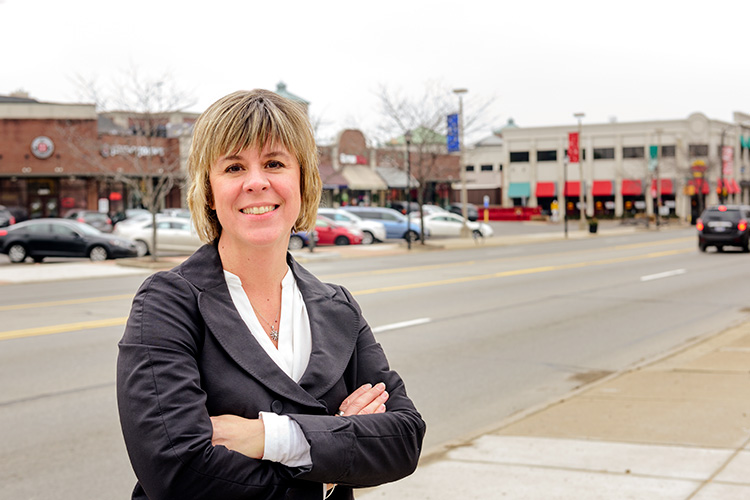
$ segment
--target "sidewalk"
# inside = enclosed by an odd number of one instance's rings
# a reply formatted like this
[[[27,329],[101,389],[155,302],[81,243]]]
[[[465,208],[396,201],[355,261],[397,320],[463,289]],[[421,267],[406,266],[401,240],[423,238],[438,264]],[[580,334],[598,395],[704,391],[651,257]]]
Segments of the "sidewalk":
[[[745,322],[650,364],[604,379],[544,408],[529,411],[500,423],[497,429],[462,445],[458,445],[438,456],[426,457],[415,474],[404,480],[367,491],[358,497],[367,499],[489,499],[502,498],[531,500],[666,499],[725,500],[750,499],[750,322]]]

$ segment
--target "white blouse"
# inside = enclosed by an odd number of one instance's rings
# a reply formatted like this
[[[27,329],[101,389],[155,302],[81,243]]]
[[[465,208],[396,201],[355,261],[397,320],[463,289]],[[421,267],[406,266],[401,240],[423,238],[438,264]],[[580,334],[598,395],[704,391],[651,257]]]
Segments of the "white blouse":
[[[273,361],[295,382],[299,382],[309,362],[312,347],[310,324],[305,304],[291,269],[287,265],[287,272],[282,280],[281,308],[279,326],[278,350],[274,345],[261,324],[243,288],[239,277],[224,269],[224,275],[232,300],[238,312],[252,334]],[[299,425],[288,417],[269,412],[260,412],[259,417],[263,419],[265,431],[265,446],[263,459],[281,463],[290,467],[311,465],[310,447]]]

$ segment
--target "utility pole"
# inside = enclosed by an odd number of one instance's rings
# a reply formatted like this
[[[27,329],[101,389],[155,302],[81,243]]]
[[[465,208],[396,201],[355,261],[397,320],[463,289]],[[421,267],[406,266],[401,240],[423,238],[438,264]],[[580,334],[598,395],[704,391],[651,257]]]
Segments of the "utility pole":
[[[584,230],[586,227],[586,216],[585,212],[584,189],[583,162],[583,151],[581,138],[582,126],[582,118],[585,117],[585,113],[579,112],[574,114],[578,121],[578,138],[579,160],[579,211],[580,215],[579,224],[579,229]]]
[[[657,153],[656,160],[657,162],[655,167],[656,181],[657,209],[656,217],[655,222],[656,222],[657,230],[660,226],[661,211],[662,201],[662,195],[660,173],[661,151],[661,139],[662,129],[658,128],[656,129],[657,139]]]
[[[453,93],[457,95],[459,99],[459,136],[460,158],[461,201],[463,221],[460,234],[461,237],[466,238],[470,235],[467,224],[468,216],[468,199],[466,182],[465,161],[464,125],[463,106],[463,95],[469,91],[464,88],[453,89]]]

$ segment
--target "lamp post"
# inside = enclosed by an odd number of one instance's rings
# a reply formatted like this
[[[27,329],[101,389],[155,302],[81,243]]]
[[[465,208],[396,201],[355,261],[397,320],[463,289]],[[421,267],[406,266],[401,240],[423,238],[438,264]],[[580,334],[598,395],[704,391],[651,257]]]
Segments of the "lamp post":
[[[463,109],[463,95],[469,91],[464,88],[457,88],[452,91],[457,95],[459,100],[459,134],[460,168],[461,192],[461,197],[462,215],[463,219],[460,236],[465,238],[469,236],[469,230],[467,224],[468,210],[467,205],[468,201],[466,181],[465,162],[464,126]]]
[[[583,149],[581,146],[582,118],[585,117],[585,113],[580,112],[574,113],[574,117],[578,119],[578,138],[579,160],[579,211],[580,215],[579,222],[579,227],[581,230],[585,229],[586,223],[586,218],[584,202],[584,190],[583,167]]]
[[[566,240],[568,237],[568,222],[567,199],[566,193],[567,179],[567,171],[568,169],[569,157],[567,153],[564,157],[563,170],[563,179],[562,200],[562,206],[564,213],[564,233]]]
[[[410,184],[411,176],[410,147],[412,136],[411,130],[407,130],[404,136],[406,147],[405,158],[406,156],[407,174],[406,186],[407,192],[407,234],[410,234],[411,228],[410,214],[411,212],[411,188]],[[408,250],[411,250],[411,243],[412,245],[411,237],[407,237],[407,246]]]
[[[661,137],[662,131],[661,127],[656,129],[657,139],[657,150],[655,171],[656,183],[656,189],[657,207],[655,220],[657,229],[659,229],[660,225],[662,198],[660,170],[661,154]]]

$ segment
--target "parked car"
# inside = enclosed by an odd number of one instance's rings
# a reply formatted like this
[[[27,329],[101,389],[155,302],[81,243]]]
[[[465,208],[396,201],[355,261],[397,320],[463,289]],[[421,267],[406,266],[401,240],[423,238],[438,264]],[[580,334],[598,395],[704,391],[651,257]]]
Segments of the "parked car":
[[[448,210],[445,209],[436,205],[430,204],[423,204],[422,207],[422,212],[425,216],[430,215],[436,213],[448,213]],[[412,213],[412,215],[419,215],[419,210],[415,209]]]
[[[187,219],[191,219],[191,212],[186,208],[168,208],[160,211],[159,213],[165,216],[174,217],[178,217]]]
[[[362,232],[362,244],[371,244],[378,241],[384,241],[386,238],[386,231],[383,223],[372,220],[366,220],[349,211],[338,208],[331,208],[321,207],[317,210],[320,215],[324,216],[342,226],[358,230]]]
[[[461,231],[463,224],[463,217],[446,211],[442,213],[434,213],[429,215],[425,215],[424,219],[425,227],[428,228],[432,237],[457,237],[461,235]],[[494,232],[491,226],[486,224],[473,221],[467,221],[467,226],[471,233],[475,238],[480,237],[488,237],[492,236]]]
[[[0,227],[6,227],[12,225],[16,223],[15,217],[9,209],[2,205],[0,205]]]
[[[302,231],[298,231],[293,233],[290,237],[288,245],[288,250],[299,250],[304,248],[310,246],[311,241],[310,237],[310,233]],[[313,236],[317,241],[317,233],[313,230]]]
[[[390,207],[396,210],[405,215],[410,212],[418,212],[419,208],[419,204],[414,201],[410,202],[406,201],[390,201]]]
[[[36,262],[40,262],[46,257],[87,257],[94,261],[126,257],[135,257],[137,253],[135,241],[104,233],[90,225],[73,220],[54,218],[41,218],[22,222],[0,230],[0,253],[7,254],[12,262],[19,263],[30,257]]]
[[[140,208],[130,208],[132,209],[127,209],[123,212],[119,212],[114,215],[110,217],[112,221],[113,227],[123,221],[131,221],[134,219],[144,218],[151,215],[151,212],[148,210]]]
[[[476,221],[478,218],[478,210],[475,204],[468,203],[466,204],[467,210],[467,216],[468,220],[472,221]],[[461,203],[454,203],[448,206],[448,211],[463,216]]]
[[[341,208],[353,213],[366,220],[373,220],[381,223],[385,226],[387,239],[409,239],[413,241],[419,240],[421,227],[412,220],[407,222],[407,217],[394,209],[381,207],[347,206]],[[426,231],[426,237],[429,237],[429,231]]]
[[[333,221],[323,216],[318,216],[316,221],[315,230],[317,234],[316,245],[340,245],[361,244],[362,240],[362,232],[354,228],[350,228],[337,224]]]
[[[69,219],[73,219],[79,222],[88,224],[103,232],[112,232],[113,228],[112,222],[108,215],[104,213],[92,210],[73,210],[66,213],[65,218]]]
[[[190,220],[182,217],[159,217],[156,221],[156,230],[157,248],[159,252],[172,252],[192,254],[202,243]],[[154,248],[153,239],[153,221],[149,213],[149,218],[127,224],[121,222],[115,226],[114,234],[128,238],[135,241],[138,256],[143,256],[152,253]]]
[[[706,208],[696,222],[696,227],[698,231],[698,241],[699,249],[704,253],[709,246],[715,246],[718,251],[723,251],[724,246],[731,246],[740,247],[743,252],[750,252],[750,228],[747,224],[750,220],[750,205],[719,205]]]

